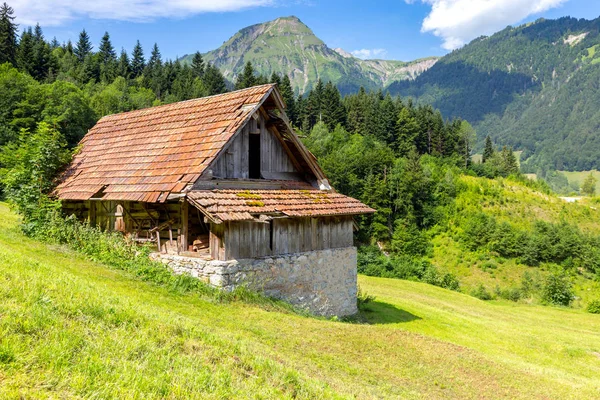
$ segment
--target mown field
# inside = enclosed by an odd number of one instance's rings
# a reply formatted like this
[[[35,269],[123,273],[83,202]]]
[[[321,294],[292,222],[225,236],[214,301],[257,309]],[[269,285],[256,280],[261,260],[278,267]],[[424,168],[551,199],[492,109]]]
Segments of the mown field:
[[[18,218],[0,203],[0,399],[43,398],[359,398],[576,398],[587,399],[600,397],[600,317],[575,310],[496,301],[484,302],[466,295],[415,282],[377,278],[359,277],[363,290],[377,297],[359,323],[332,321],[270,311],[242,303],[220,304],[190,295],[183,295],[142,282],[127,274],[87,260],[64,248],[48,246],[28,239],[18,232]]]

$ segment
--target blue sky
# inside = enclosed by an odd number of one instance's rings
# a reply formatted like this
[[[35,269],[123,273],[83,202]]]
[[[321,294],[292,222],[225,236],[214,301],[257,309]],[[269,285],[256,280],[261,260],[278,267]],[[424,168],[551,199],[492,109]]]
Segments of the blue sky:
[[[243,27],[283,16],[295,15],[311,28],[315,34],[332,48],[339,47],[363,57],[409,60],[434,55],[442,55],[478,36],[491,33],[507,26],[534,20],[541,17],[554,18],[569,15],[574,17],[592,19],[600,16],[600,2],[596,0],[384,0],[367,2],[363,1],[321,0],[178,0],[174,1],[154,0],[99,0],[95,2],[62,0],[8,0],[9,5],[14,6],[19,23],[24,27],[39,21],[47,38],[57,37],[59,41],[76,40],[79,32],[84,28],[88,31],[96,47],[103,33],[108,30],[115,48],[125,47],[128,53],[139,38],[147,53],[156,41],[164,58],[173,58],[199,50],[204,52],[216,48]]]

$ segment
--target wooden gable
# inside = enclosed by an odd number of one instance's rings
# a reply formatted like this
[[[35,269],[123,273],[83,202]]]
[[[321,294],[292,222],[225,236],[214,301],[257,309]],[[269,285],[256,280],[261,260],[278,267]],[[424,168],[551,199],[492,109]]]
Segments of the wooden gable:
[[[304,171],[285,143],[278,134],[275,127],[269,125],[263,113],[259,110],[241,130],[224,151],[214,162],[202,178],[231,179],[255,179],[278,180],[303,180]]]

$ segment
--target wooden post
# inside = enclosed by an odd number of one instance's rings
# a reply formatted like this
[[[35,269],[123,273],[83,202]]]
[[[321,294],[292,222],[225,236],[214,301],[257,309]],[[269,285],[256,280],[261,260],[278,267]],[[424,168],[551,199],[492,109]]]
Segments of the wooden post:
[[[188,203],[184,198],[181,204],[181,225],[180,248],[180,252],[188,251]]]

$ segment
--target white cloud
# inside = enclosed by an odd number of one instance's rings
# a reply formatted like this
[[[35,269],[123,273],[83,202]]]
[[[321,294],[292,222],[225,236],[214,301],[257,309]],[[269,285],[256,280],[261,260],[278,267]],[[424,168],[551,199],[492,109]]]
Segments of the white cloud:
[[[508,26],[519,22],[527,17],[559,6],[569,0],[419,0],[423,3],[431,5],[431,11],[423,21],[421,32],[430,32],[443,39],[443,48],[450,50],[457,48],[478,36],[491,34]],[[408,4],[412,4],[416,0],[405,0]]]
[[[252,7],[271,5],[274,0],[13,0],[9,3],[15,10],[18,24],[26,25],[34,25],[39,22],[43,26],[52,26],[61,25],[71,20],[84,17],[96,19],[107,19],[140,22],[151,21],[158,18],[181,17],[202,13],[235,11]]]
[[[351,54],[358,58],[364,59],[379,58],[386,56],[387,50],[381,48],[377,48],[375,49],[365,49],[355,50],[351,51]]]

